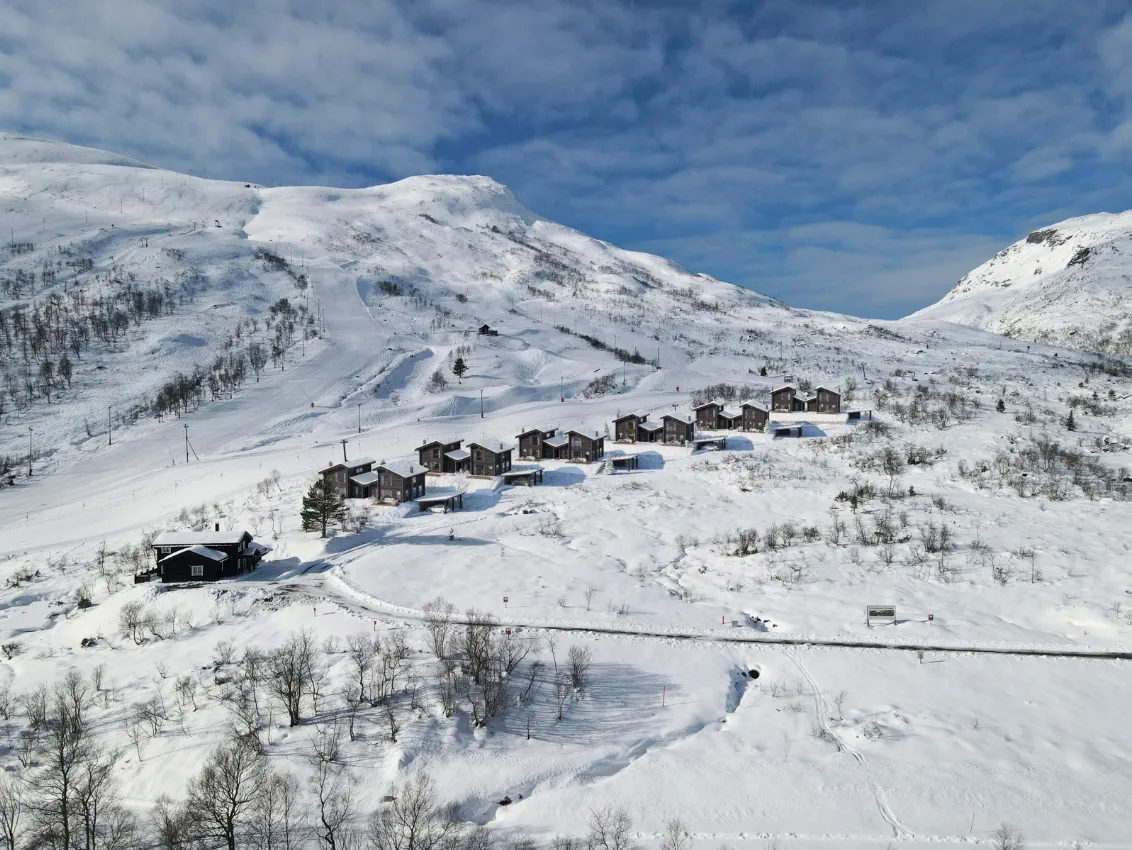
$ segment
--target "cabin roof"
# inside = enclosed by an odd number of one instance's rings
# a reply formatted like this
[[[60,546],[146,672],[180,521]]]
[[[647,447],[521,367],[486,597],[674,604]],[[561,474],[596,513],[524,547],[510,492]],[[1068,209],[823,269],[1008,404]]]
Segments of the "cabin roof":
[[[772,390],[772,394],[780,392],[784,390],[790,390],[796,393],[797,391],[797,386],[790,384],[785,384]]]
[[[580,430],[571,429],[566,432],[568,436],[579,436],[589,440],[603,440],[605,436],[594,433],[592,435]]]
[[[768,412],[767,408],[763,406],[750,401],[746,401],[740,404],[740,408],[753,408],[759,410],[764,413]]]
[[[192,553],[219,562],[226,560],[228,557],[225,553],[209,548],[203,545],[194,545],[182,548],[160,559],[159,563],[178,557],[186,553]]]
[[[728,408],[724,408],[720,411],[720,415],[726,418],[735,419],[733,418],[738,418],[742,415],[741,412],[727,409]]]
[[[516,436],[517,439],[535,434],[545,435],[548,434],[554,434],[557,429],[555,428],[546,429],[538,428],[526,430]]]
[[[635,411],[624,414],[612,420],[615,422],[619,422],[627,420],[631,418],[635,418],[642,421],[646,420],[648,415],[647,413],[640,411]]]
[[[544,444],[553,448],[560,448],[566,446],[569,441],[567,435],[557,435],[552,437],[551,437],[544,440]]]
[[[450,440],[446,441],[438,440],[433,440],[423,444],[416,449],[418,452],[435,446],[439,446],[443,447],[448,446],[455,445],[459,446],[462,442],[462,440]]]
[[[692,411],[696,411],[710,406],[721,407],[723,406],[721,402],[717,400],[710,400],[697,405],[692,406]]]
[[[349,480],[361,486],[368,486],[376,483],[379,479],[379,473],[372,471],[353,476]]]
[[[495,447],[484,443],[473,442],[469,444],[469,448],[474,447],[481,448],[495,455],[503,454],[513,450],[512,446],[507,446],[501,443],[497,443]]]
[[[663,422],[643,422],[639,424],[640,428],[647,431],[655,431],[663,429]]]
[[[240,543],[245,537],[250,539],[250,534],[245,531],[227,530],[229,531],[204,531],[200,532],[186,531],[165,532],[157,536],[153,541],[153,546],[169,546],[192,547],[196,545],[208,546],[213,545],[235,545]]]
[[[403,460],[380,464],[378,468],[385,471],[390,472],[402,478],[407,478],[416,475],[425,473],[425,469],[418,464],[408,461]]]
[[[451,451],[445,453],[445,457],[452,460],[457,461],[467,460],[472,454],[466,449],[459,449]]]
[[[814,388],[815,395],[819,390],[824,390],[828,392],[840,395],[840,391],[823,385],[819,385]]]
[[[665,420],[671,420],[680,422],[687,425],[695,425],[695,418],[687,414],[665,414],[662,418]]]

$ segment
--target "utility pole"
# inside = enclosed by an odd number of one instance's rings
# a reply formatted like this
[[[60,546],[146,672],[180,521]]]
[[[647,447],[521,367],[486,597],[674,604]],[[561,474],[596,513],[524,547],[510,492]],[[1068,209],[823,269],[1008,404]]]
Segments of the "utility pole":
[[[484,418],[483,394],[483,389],[481,387],[480,392],[480,411],[481,419]]]
[[[188,430],[189,426],[186,422],[183,427],[184,427],[185,441],[185,463],[188,464],[189,462],[189,445]]]
[[[341,441],[343,453],[343,461],[347,463],[347,458],[346,447],[348,440],[343,438]]]
[[[32,461],[32,433],[33,429],[30,425],[28,429],[29,433],[29,442],[28,465],[28,477],[31,478],[33,474]]]
[[[358,418],[357,431],[360,435],[362,433],[361,420],[361,403],[357,403],[358,413]]]
[[[112,422],[111,413],[112,407],[108,404],[108,445],[112,445]]]

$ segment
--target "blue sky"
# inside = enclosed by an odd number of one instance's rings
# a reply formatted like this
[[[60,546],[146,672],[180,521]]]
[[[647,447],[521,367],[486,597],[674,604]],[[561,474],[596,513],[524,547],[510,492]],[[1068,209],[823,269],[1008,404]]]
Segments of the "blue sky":
[[[863,0],[858,2],[593,0],[244,0],[149,0],[9,0],[0,7],[0,128],[115,150],[169,168],[225,179],[360,186],[425,172],[485,173],[507,184],[533,211],[619,245],[662,253],[685,265],[804,306],[896,318],[935,300],[968,270],[1032,228],[1073,215],[1132,206],[1132,9],[1127,2],[1043,0]]]

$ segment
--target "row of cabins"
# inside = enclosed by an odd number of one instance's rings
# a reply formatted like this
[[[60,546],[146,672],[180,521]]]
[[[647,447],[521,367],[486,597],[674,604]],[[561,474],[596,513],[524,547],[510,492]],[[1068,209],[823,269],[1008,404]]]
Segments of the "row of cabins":
[[[472,442],[466,449],[462,447],[462,439],[449,442],[435,441],[427,442],[417,449],[420,465],[430,473],[468,473],[474,476],[485,477],[496,477],[510,471],[512,467],[512,448],[500,443],[494,446],[484,443]]]
[[[592,435],[578,430],[568,430],[559,435],[556,428],[527,430],[517,436],[520,457],[529,460],[539,460],[543,459],[590,463],[602,459],[605,455],[604,436],[594,432]]]
[[[674,413],[663,415],[659,422],[649,422],[647,413],[633,412],[614,419],[614,439],[618,442],[643,443],[661,443],[671,445],[682,445],[692,442],[695,438],[697,423],[697,417]]]

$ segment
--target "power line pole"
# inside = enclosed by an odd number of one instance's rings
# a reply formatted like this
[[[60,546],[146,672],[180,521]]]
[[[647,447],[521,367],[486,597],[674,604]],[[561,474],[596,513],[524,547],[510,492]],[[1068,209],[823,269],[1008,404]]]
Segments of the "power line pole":
[[[362,433],[361,420],[361,403],[357,403],[358,414],[358,418],[357,431],[360,435]]]
[[[343,453],[343,461],[347,463],[347,458],[346,447],[348,440],[343,438],[341,441]]]
[[[480,393],[480,411],[481,419],[484,418],[483,394],[482,387]]]
[[[29,433],[29,442],[28,465],[28,478],[32,477],[33,473],[32,460],[32,433],[33,429],[30,425],[28,429]]]
[[[108,445],[112,445],[112,422],[111,413],[112,407],[108,404]]]
[[[184,427],[185,443],[185,463],[188,464],[189,462],[189,445],[188,430],[189,426],[186,422],[183,426]]]

